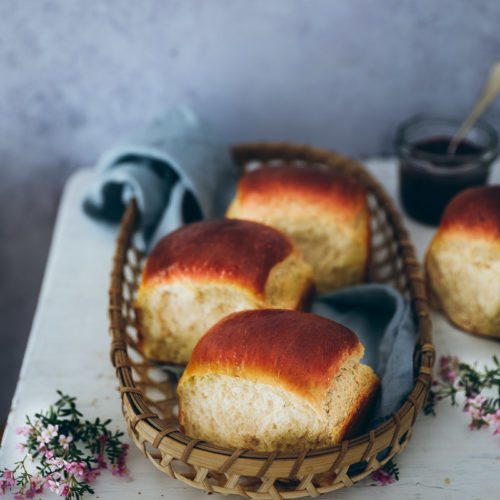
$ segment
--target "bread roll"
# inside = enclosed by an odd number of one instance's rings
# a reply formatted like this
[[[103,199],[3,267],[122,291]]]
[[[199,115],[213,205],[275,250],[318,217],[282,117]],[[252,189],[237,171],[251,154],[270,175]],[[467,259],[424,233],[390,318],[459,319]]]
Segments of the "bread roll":
[[[141,347],[147,357],[154,360],[178,364],[186,364],[197,341],[217,321],[230,313],[247,309],[270,308],[282,308],[297,309],[303,306],[313,289],[312,270],[304,261],[300,253],[287,237],[274,229],[255,222],[223,219],[214,219],[184,226],[168,235],[158,242],[146,261],[135,305],[138,332]]]
[[[376,393],[378,379],[370,368],[359,363],[364,351],[355,334],[347,328],[326,318],[303,312],[269,309],[235,313],[218,322],[197,344],[178,386],[180,425],[187,435],[226,447],[239,447],[264,451],[280,450],[293,451],[331,446],[355,432],[363,422]]]
[[[239,181],[236,195],[227,212],[227,217],[258,221],[276,228],[288,235],[301,251],[306,261],[312,265],[317,292],[322,293],[361,282],[366,278],[369,257],[370,237],[370,218],[364,190],[360,184],[347,175],[318,168],[291,165],[265,166],[245,173]]]
[[[489,336],[500,337],[500,185],[469,188],[453,198],[444,211],[439,228],[430,245],[425,258],[426,276],[431,303],[442,310],[454,324],[468,331]]]

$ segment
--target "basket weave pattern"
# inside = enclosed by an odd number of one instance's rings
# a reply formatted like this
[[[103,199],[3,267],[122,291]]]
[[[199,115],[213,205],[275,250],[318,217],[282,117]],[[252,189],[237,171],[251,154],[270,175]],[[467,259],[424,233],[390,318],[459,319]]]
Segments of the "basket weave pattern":
[[[402,449],[409,441],[413,423],[425,403],[431,383],[434,358],[427,298],[419,263],[400,216],[383,188],[362,166],[350,159],[337,154],[305,146],[263,143],[237,146],[232,149],[235,162],[241,171],[251,162],[287,161],[316,165],[353,176],[366,188],[372,220],[370,281],[391,284],[410,299],[418,329],[419,340],[414,357],[415,386],[400,409],[381,425],[364,435],[343,442],[334,447],[316,450],[307,450],[299,454],[258,452],[242,449],[228,449],[191,438],[180,432],[177,417],[177,404],[174,379],[145,358],[138,349],[133,304],[141,273],[144,256],[131,244],[138,217],[135,202],[130,204],[122,220],[115,253],[109,293],[109,316],[111,338],[111,361],[116,370],[125,422],[136,445],[161,471],[196,488],[223,494],[236,494],[255,499],[284,499],[318,495],[352,485],[379,468]],[[385,452],[381,461],[376,457],[381,451]]]

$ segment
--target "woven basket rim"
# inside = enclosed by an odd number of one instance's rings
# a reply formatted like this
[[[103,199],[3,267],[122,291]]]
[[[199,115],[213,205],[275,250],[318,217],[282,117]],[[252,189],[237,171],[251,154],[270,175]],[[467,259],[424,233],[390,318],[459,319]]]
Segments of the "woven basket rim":
[[[408,279],[411,305],[417,322],[418,338],[414,359],[415,381],[413,389],[397,411],[384,422],[369,432],[327,448],[308,450],[302,453],[263,452],[220,447],[213,444],[192,439],[162,420],[145,402],[141,389],[135,384],[128,356],[122,304],[123,271],[127,254],[137,222],[137,208],[134,200],[129,204],[122,219],[114,257],[108,308],[112,340],[111,347],[111,360],[117,374],[124,412],[130,418],[129,427],[135,439],[142,435],[143,453],[148,454],[143,442],[148,442],[163,453],[190,464],[207,468],[207,460],[213,462],[213,470],[221,471],[228,467],[249,471],[247,475],[261,477],[263,473],[271,474],[271,467],[296,473],[300,470],[312,468],[319,457],[332,456],[336,466],[360,462],[371,453],[390,447],[397,452],[400,426],[404,424],[411,428],[427,396],[432,380],[432,371],[435,355],[432,339],[428,305],[423,276],[413,247],[398,211],[380,183],[358,162],[340,154],[309,146],[286,143],[260,142],[234,145],[232,153],[239,170],[250,161],[269,161],[273,159],[340,166],[357,178],[375,195],[386,211],[388,219],[394,230],[398,248],[404,263],[402,271]],[[256,464],[249,467],[250,461],[257,461],[262,464],[260,469]]]

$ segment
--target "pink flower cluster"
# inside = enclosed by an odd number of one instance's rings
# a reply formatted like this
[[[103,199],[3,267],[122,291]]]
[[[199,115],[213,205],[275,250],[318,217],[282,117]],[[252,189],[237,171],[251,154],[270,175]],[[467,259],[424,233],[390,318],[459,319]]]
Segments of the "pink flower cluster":
[[[60,496],[67,497],[70,490],[69,484],[71,480],[71,476],[79,477],[84,481],[88,483],[93,482],[100,474],[100,469],[107,468],[107,465],[102,456],[100,455],[96,457],[97,463],[97,467],[93,468],[89,467],[83,462],[67,461],[60,457],[56,457],[52,451],[45,451],[46,462],[50,465],[51,474],[44,478],[45,486]],[[63,471],[67,472],[71,475],[69,479],[64,479]],[[123,459],[123,467],[124,473],[129,473],[124,464],[124,457]]]
[[[395,475],[388,472],[382,469],[378,469],[372,473],[372,479],[376,482],[382,485],[388,485],[393,484],[396,480]]]
[[[485,404],[487,400],[483,395],[477,395],[473,397],[466,398],[464,409],[464,412],[471,416],[472,421],[469,425],[470,430],[479,429],[483,427],[492,426],[494,430],[492,435],[500,434],[500,409],[497,409],[496,412],[492,413],[487,412],[485,408]]]
[[[60,446],[66,451],[73,440],[72,436],[58,435],[58,426],[50,425],[43,429],[28,425],[17,429],[16,432],[25,436],[35,434],[40,444],[37,449],[42,452],[46,462],[49,466],[51,472],[43,478],[39,475],[29,477],[29,487],[14,494],[14,498],[31,498],[40,493],[46,488],[60,496],[66,497],[70,494],[72,482],[77,478],[88,483],[93,482],[100,474],[102,469],[107,469],[107,464],[102,454],[96,456],[96,468],[88,467],[85,462],[68,461],[60,456],[56,456],[52,450],[47,450],[46,445],[58,436]],[[128,474],[129,470],[125,467],[125,459],[127,455],[129,444],[122,444],[122,454],[110,468],[113,474],[121,476]],[[0,478],[0,496],[5,494],[16,485],[14,475],[15,471],[7,469]],[[109,439],[107,435],[101,435],[98,439],[101,449],[105,446]],[[32,462],[32,457],[28,452],[22,463],[28,463]],[[25,446],[21,445],[20,452],[25,453]]]
[[[120,457],[120,458],[117,459],[116,463],[111,465],[111,470],[113,475],[118,475],[120,476],[127,475],[129,472],[125,465],[125,459],[127,455],[129,446],[126,442],[122,446],[123,451]]]
[[[0,479],[0,494],[3,495],[6,493],[6,489],[9,488],[9,489],[16,485],[13,476],[13,471],[8,469],[6,469],[2,477]]]
[[[439,362],[439,367],[438,374],[444,382],[453,383],[457,377],[459,366],[459,359],[455,356],[441,356]]]
[[[492,425],[493,430],[493,434],[500,434],[500,409],[495,409],[492,405],[492,401],[488,399],[481,394],[473,393],[463,385],[463,381],[459,378],[460,363],[457,357],[453,356],[441,356],[439,362],[438,375],[442,379],[443,383],[436,381],[432,382],[434,387],[439,386],[439,390],[435,392],[434,401],[437,401],[455,394],[459,391],[465,392],[466,396],[463,411],[471,417],[471,421],[469,425],[470,430],[479,429]],[[494,384],[498,385],[498,380],[492,379],[490,374],[490,380],[480,378],[485,376],[476,372],[477,377],[480,381],[477,388],[480,390],[484,387],[490,387]],[[474,373],[474,369],[469,367],[469,371]]]
[[[491,413],[487,415],[484,417],[484,421],[488,423],[488,425],[493,425],[494,429],[493,435],[500,434],[500,409],[497,409],[495,413]]]
[[[44,477],[44,486],[49,489],[53,492],[60,496],[65,497],[69,496],[70,488],[70,479],[65,480],[61,481],[63,477],[60,472],[54,472],[49,475]]]
[[[26,498],[33,498],[37,495],[43,492],[44,484],[43,478],[38,475],[31,477],[31,482],[29,488],[25,490],[24,494]],[[17,493],[18,496],[14,498],[23,498],[22,494]]]
[[[21,434],[25,436],[28,436],[33,433],[34,429],[33,426],[29,425],[25,425],[17,428],[16,431],[17,434]]]

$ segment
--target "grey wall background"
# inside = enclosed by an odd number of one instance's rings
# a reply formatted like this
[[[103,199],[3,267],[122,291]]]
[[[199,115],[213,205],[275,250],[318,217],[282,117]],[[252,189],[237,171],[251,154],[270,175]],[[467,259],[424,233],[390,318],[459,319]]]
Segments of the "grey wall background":
[[[493,0],[419,0],[335,0],[256,0],[166,1],[142,0],[83,1],[1,0],[0,11],[0,422],[7,412],[35,306],[61,189],[68,176],[77,168],[93,164],[100,153],[121,136],[148,122],[158,113],[179,102],[186,102],[212,122],[229,142],[261,139],[299,141],[334,149],[358,157],[391,153],[391,141],[396,123],[416,112],[431,111],[465,116],[480,89],[489,65],[500,56],[500,2]],[[485,116],[500,129],[500,105],[495,105]]]

